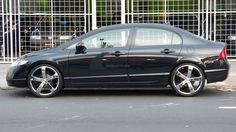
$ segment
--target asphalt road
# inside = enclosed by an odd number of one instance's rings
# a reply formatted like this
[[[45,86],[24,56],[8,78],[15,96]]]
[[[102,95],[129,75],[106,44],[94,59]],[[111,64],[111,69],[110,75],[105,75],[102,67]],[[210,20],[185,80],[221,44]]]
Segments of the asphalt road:
[[[43,132],[47,131],[52,132],[68,132],[72,131],[81,132],[174,132],[186,132],[193,131],[210,132],[235,131],[236,127],[236,108],[229,109],[228,106],[236,106],[236,92],[226,92],[220,91],[210,88],[204,90],[200,96],[187,98],[185,97],[178,97],[172,94],[172,92],[168,90],[162,91],[159,90],[155,91],[87,91],[71,90],[65,91],[58,96],[53,98],[38,98],[33,96],[29,91],[24,89],[6,90],[0,90],[0,132]]]

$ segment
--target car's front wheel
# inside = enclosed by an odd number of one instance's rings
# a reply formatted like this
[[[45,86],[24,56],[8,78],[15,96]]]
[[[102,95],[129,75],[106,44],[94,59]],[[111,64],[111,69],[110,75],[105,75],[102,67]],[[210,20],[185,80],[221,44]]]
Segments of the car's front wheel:
[[[28,86],[32,92],[33,93],[37,96],[42,97],[49,97],[53,96],[57,94],[62,90],[63,84],[62,76],[58,69],[51,65],[46,64],[42,64],[35,67],[29,72],[27,81],[28,85]]]
[[[182,64],[176,67],[171,74],[170,84],[173,90],[178,94],[182,96],[194,96],[198,94],[203,88],[205,84],[205,76],[202,69],[196,65],[194,64],[188,63],[184,63],[186,64]]]

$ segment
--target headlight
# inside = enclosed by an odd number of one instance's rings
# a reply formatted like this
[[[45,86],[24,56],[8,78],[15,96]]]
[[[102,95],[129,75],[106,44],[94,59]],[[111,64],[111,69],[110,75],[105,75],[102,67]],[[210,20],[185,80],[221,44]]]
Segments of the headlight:
[[[17,59],[16,61],[11,64],[12,67],[20,65],[23,65],[27,63],[29,61],[27,60],[21,59]]]

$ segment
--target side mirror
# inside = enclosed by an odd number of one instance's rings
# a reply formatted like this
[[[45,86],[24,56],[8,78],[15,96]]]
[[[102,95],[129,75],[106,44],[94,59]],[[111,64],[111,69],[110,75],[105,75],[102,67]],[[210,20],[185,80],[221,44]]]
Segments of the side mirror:
[[[76,50],[75,54],[82,54],[86,53],[86,49],[87,49],[82,42],[79,42],[76,46]]]

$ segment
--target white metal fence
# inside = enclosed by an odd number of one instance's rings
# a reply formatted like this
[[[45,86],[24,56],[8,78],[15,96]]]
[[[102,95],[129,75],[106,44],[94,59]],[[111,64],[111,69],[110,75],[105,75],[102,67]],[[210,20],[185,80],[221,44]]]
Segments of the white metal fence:
[[[169,23],[210,40],[219,41],[227,43],[227,52],[229,57],[234,58],[236,57],[236,0],[0,0],[0,63],[8,63],[13,61],[18,57],[24,54],[35,51],[56,46],[75,37],[97,28],[109,25],[131,23]]]

